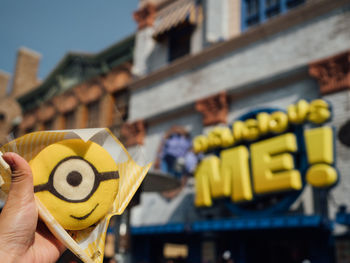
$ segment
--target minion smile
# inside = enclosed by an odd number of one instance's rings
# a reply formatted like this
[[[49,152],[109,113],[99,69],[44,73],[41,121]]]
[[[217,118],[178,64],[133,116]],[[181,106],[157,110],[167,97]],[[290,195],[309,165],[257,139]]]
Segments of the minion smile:
[[[83,220],[90,216],[98,206],[99,204],[98,202],[95,207],[87,214],[81,217],[77,217],[73,215],[70,215],[70,217],[71,217],[78,220]]]

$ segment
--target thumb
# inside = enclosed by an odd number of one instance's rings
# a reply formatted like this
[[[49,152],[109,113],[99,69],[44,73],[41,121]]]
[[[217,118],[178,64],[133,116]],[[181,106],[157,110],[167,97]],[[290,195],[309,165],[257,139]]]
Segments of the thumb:
[[[14,153],[5,153],[2,157],[9,165],[12,172],[10,189],[7,199],[0,216],[0,239],[2,247],[9,251],[8,253],[13,254],[24,253],[34,241],[35,231],[37,225],[38,215],[34,196],[33,179],[30,167],[26,160]]]
[[[23,205],[34,201],[33,178],[31,170],[29,165],[26,160],[22,158],[22,157],[15,153],[6,153],[1,157],[8,163],[10,167],[12,172],[10,189],[7,202],[5,203],[10,203],[14,202],[18,205]]]

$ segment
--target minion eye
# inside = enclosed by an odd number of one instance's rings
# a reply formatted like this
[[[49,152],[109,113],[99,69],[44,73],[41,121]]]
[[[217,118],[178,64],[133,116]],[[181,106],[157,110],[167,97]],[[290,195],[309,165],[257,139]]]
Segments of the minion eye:
[[[70,202],[83,202],[89,199],[95,192],[102,181],[114,179],[118,179],[119,175],[118,171],[103,172],[99,173],[93,165],[86,160],[78,156],[71,156],[64,159],[55,166],[49,177],[49,181],[47,183],[34,186],[34,192],[47,191],[51,192],[54,195],[63,200]]]
[[[95,183],[95,173],[91,166],[85,161],[81,159],[68,159],[58,165],[55,170],[53,174],[53,186],[57,193],[69,200],[75,201],[85,199],[92,191],[94,187]]]

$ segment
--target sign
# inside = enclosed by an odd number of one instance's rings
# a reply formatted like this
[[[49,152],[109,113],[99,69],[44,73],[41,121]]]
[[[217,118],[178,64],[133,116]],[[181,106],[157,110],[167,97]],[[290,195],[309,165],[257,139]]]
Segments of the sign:
[[[338,182],[338,174],[334,166],[334,133],[331,126],[321,126],[331,118],[331,107],[325,100],[317,99],[310,102],[302,100],[288,107],[287,111],[272,109],[262,109],[249,112],[233,123],[231,127],[216,127],[206,135],[199,135],[193,139],[193,148],[196,154],[203,153],[205,156],[198,165],[195,172],[196,190],[195,205],[208,207],[213,205],[213,199],[230,197],[232,203],[245,207],[257,200],[273,196],[277,197],[277,203],[286,203],[289,196],[293,195],[294,200],[301,192],[305,184],[309,184],[313,187],[322,188],[329,188]]]

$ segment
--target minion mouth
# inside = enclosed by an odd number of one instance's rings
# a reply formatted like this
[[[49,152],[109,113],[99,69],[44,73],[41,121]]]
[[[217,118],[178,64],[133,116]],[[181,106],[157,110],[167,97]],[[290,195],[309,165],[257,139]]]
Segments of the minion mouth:
[[[98,202],[95,207],[87,214],[81,217],[77,217],[73,215],[70,215],[70,217],[71,217],[78,220],[83,220],[90,216],[98,206],[99,204]]]

